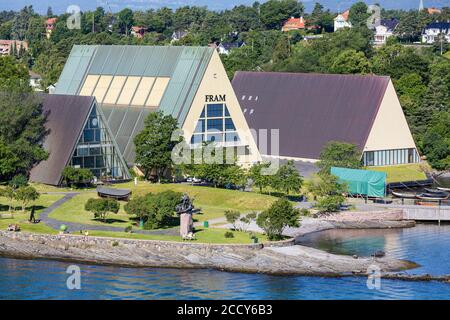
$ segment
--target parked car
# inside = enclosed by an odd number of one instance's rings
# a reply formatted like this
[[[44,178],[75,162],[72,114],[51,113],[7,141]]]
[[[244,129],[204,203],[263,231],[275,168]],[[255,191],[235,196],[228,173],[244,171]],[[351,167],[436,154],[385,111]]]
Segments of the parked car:
[[[188,182],[193,183],[200,183],[203,181],[199,178],[193,177],[189,177],[185,180]]]

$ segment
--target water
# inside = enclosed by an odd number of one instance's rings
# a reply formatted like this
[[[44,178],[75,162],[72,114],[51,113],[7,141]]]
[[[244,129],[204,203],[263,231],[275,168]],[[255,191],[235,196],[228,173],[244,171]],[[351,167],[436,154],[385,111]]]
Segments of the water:
[[[24,260],[0,258],[0,299],[450,299],[450,284],[435,282],[413,282],[382,279],[381,290],[371,290],[367,288],[366,279],[362,277],[324,278],[323,277],[279,276],[233,273],[210,270],[191,270],[144,268],[127,268],[107,266],[81,265],[81,290],[68,290],[66,284],[66,269],[71,263],[41,260]],[[326,249],[335,252],[364,255],[380,249],[386,251],[388,255],[412,260],[421,263],[422,267],[410,272],[419,273],[427,272],[439,274],[450,273],[448,245],[450,238],[450,226],[440,227],[429,225],[422,225],[412,229],[396,230],[363,230],[356,233],[352,230],[329,231],[311,235],[303,240],[309,245]],[[342,237],[351,236],[349,240]]]
[[[437,275],[450,274],[450,225],[424,224],[420,224],[413,228],[397,229],[381,229],[359,230],[341,229],[329,230],[317,233],[310,234],[298,239],[301,244],[321,249],[332,253],[363,256],[369,256],[378,250],[384,251],[386,256],[413,261],[419,264],[421,267],[408,271],[408,273],[415,274],[421,274],[426,273]]]

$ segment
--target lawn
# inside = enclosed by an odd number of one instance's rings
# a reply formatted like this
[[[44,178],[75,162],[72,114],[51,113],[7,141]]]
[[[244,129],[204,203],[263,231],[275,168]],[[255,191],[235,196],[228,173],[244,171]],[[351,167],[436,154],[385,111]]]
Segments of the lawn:
[[[237,210],[243,213],[247,213],[253,211],[258,211],[266,209],[276,198],[271,196],[254,193],[208,187],[193,186],[184,184],[152,184],[145,182],[139,182],[137,187],[132,182],[115,185],[116,188],[127,188],[131,189],[133,193],[133,197],[144,195],[150,192],[158,193],[167,190],[171,190],[188,193],[191,198],[195,198],[194,203],[195,207],[201,209],[201,213],[193,215],[195,220],[200,222],[220,217],[223,217],[225,210]],[[97,196],[95,192],[83,192],[53,211],[49,217],[63,221],[94,225],[105,225],[105,223],[94,219],[93,213],[84,210],[84,206],[88,199]],[[121,207],[118,214],[109,214],[108,217],[110,226],[125,227],[133,223],[133,216],[128,215],[123,208],[126,202],[121,202]]]
[[[132,190],[134,196],[139,196],[151,192],[156,193],[167,190],[171,190],[184,193],[185,192],[192,198],[194,198],[194,206],[201,209],[201,213],[193,217],[198,221],[204,221],[224,216],[224,210],[237,210],[243,213],[248,213],[252,211],[260,211],[269,207],[277,198],[267,195],[257,193],[223,189],[210,187],[194,186],[187,184],[151,184],[146,182],[140,181],[136,187],[132,182],[116,185],[117,188],[127,188]]]
[[[393,182],[410,181],[419,180],[423,180],[427,178],[425,172],[429,167],[425,164],[406,164],[404,165],[389,166],[377,167],[371,167],[366,169],[368,170],[386,172],[387,176],[387,183]]]
[[[0,229],[5,231],[9,224],[20,224],[21,230],[30,232],[41,233],[48,233],[52,234],[56,233],[56,231],[42,223],[34,224],[28,223],[31,207],[34,203],[36,210],[36,219],[38,219],[40,213],[46,208],[56,201],[63,197],[63,195],[53,194],[44,194],[40,196],[41,197],[28,207],[27,207],[25,212],[22,212],[18,202],[13,202],[13,204],[17,210],[12,212],[12,218],[8,212],[8,202],[6,198],[0,196],[0,213],[7,217],[0,218]]]
[[[97,193],[93,191],[90,192],[84,192],[77,195],[70,200],[66,202],[52,212],[49,217],[59,220],[64,221],[84,224],[97,225],[109,225],[117,227],[122,227],[124,228],[132,223],[131,216],[126,213],[123,208],[125,203],[123,202],[120,203],[120,209],[118,214],[108,214],[107,219],[109,223],[107,223],[94,219],[94,214],[85,210],[84,207],[89,198],[97,198]]]
[[[217,228],[196,228],[196,240],[190,241],[192,243],[223,243],[232,244],[253,243],[249,233],[238,231],[233,231],[234,238],[225,238],[224,234],[228,230]],[[131,233],[119,232],[97,231],[92,230],[88,232],[90,236],[108,237],[134,239],[149,240],[155,240],[174,241],[179,242],[184,241],[179,236],[167,235],[154,235]],[[257,234],[258,240],[260,242],[268,241],[267,240],[266,236],[262,234]]]

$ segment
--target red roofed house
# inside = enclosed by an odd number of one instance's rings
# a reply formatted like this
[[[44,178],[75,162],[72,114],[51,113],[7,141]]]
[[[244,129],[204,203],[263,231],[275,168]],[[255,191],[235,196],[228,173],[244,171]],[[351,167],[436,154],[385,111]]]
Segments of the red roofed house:
[[[427,10],[428,14],[432,15],[435,14],[441,14],[441,10],[440,9],[431,7],[432,8],[427,8]]]
[[[55,28],[57,20],[57,18],[48,18],[45,23],[46,25],[46,34],[47,38],[50,38],[52,32]]]
[[[145,33],[146,33],[147,29],[145,27],[141,26],[132,26],[131,30],[131,34],[135,37],[139,38],[143,38]]]
[[[18,53],[22,50],[28,50],[28,44],[26,41],[12,40],[0,40],[0,56],[4,56],[13,54],[12,50],[15,45],[16,54],[17,53]]]
[[[303,17],[297,18],[291,17],[286,21],[282,27],[282,31],[285,32],[293,30],[305,29],[305,21]]]
[[[346,11],[340,14],[335,18],[334,19],[334,32],[335,32],[340,29],[347,27],[351,28],[351,23],[349,20],[349,10],[346,10]]]

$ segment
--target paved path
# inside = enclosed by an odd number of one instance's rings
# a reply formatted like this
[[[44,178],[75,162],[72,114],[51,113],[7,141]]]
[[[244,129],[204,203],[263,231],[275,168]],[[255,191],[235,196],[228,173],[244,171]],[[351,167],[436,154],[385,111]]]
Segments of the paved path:
[[[53,218],[49,217],[49,214],[62,205],[80,193],[74,192],[67,192],[65,193],[57,193],[60,194],[64,194],[64,197],[55,202],[40,213],[39,218],[43,224],[44,223],[55,230],[60,230],[60,226],[64,224],[72,234],[82,230],[109,231],[114,232],[124,232],[124,228],[105,225],[94,225],[77,223],[58,220]],[[179,227],[172,228],[155,230],[147,230],[133,229],[133,233],[156,235],[179,235]]]

